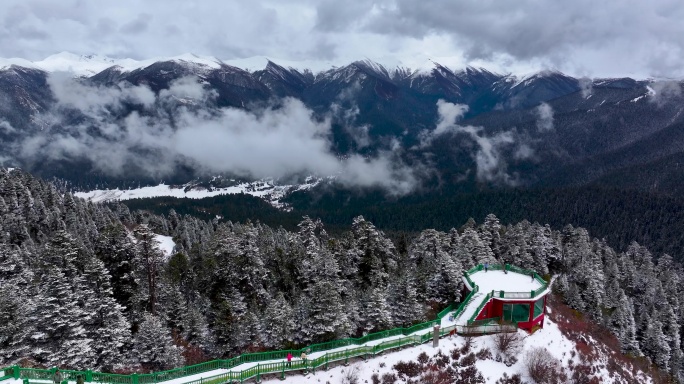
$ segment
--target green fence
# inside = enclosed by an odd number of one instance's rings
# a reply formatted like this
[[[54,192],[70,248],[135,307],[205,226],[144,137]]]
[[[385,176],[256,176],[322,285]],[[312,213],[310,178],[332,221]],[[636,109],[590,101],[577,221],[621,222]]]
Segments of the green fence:
[[[60,370],[64,380],[73,381],[80,375],[88,382],[119,384],[152,384],[222,369],[229,370],[243,364],[253,364],[239,371],[232,371],[196,380],[188,380],[183,384],[207,384],[240,383],[253,378],[260,379],[263,374],[278,374],[282,377],[289,371],[314,370],[328,366],[331,362],[347,361],[352,358],[373,356],[388,350],[410,345],[420,344],[432,339],[432,331],[417,335],[416,332],[432,328],[452,311],[455,318],[461,315],[480,288],[471,281],[469,275],[485,269],[481,264],[463,273],[473,289],[459,305],[453,303],[439,313],[435,320],[424,322],[405,328],[398,328],[369,334],[360,338],[350,338],[311,345],[302,349],[243,354],[232,359],[211,361],[203,363],[155,373],[125,375],[86,371]],[[486,296],[473,316],[469,320],[467,325],[453,325],[440,328],[440,337],[454,333],[465,334],[479,334],[501,332],[504,327],[510,327],[515,325],[478,321],[473,320],[492,296],[491,291]],[[0,381],[9,379],[52,380],[55,369],[37,369],[14,366],[5,368],[0,371]],[[541,293],[548,286],[536,273],[508,265],[491,265],[488,270],[505,270],[526,274],[531,274],[542,283],[542,287],[535,292]],[[326,351],[322,356],[305,361],[298,359],[292,361],[290,365],[285,361],[288,352],[298,357],[304,350],[308,354]],[[370,346],[363,344],[387,338],[393,338]],[[356,346],[339,351],[333,351],[337,348]]]
[[[367,335],[360,338],[352,338],[312,345],[300,350],[290,350],[245,354],[229,360],[216,360],[200,364],[155,373],[124,375],[84,371],[60,370],[64,380],[75,381],[78,375],[82,375],[86,382],[121,384],[143,384],[156,383],[220,369],[230,369],[243,364],[253,363],[254,366],[237,371],[233,371],[197,380],[185,382],[188,384],[214,384],[230,382],[240,382],[266,374],[279,373],[283,375],[288,371],[315,370],[322,366],[327,367],[329,363],[357,357],[369,357],[390,349],[423,343],[433,338],[431,331],[421,335],[411,335],[416,332],[431,328],[457,306],[453,304],[439,313],[436,320],[422,323],[406,328],[399,328]],[[21,378],[29,381],[40,380],[52,380],[55,369],[41,369],[10,367],[3,369],[1,379]],[[293,360],[289,366],[286,361],[272,362],[272,360],[285,360],[288,353],[298,356],[304,351],[311,353],[343,347],[359,345],[355,348],[348,348],[342,351],[332,351],[311,360],[303,361],[299,359]],[[389,337],[396,337],[395,339],[384,341],[372,346],[361,345],[369,342],[383,339]]]
[[[18,379],[19,377],[19,369],[21,369],[17,366],[10,366],[12,367],[1,368],[0,371],[0,381],[2,381],[10,379]]]

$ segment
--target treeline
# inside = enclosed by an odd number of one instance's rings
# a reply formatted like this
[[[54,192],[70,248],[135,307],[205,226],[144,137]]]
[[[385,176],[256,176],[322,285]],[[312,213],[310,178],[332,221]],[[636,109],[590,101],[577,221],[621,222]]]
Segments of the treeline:
[[[213,358],[233,356],[242,352],[295,347],[407,325],[433,318],[436,311],[460,299],[462,271],[479,263],[510,263],[546,274],[557,274],[556,289],[568,304],[609,327],[618,337],[625,352],[649,357],[659,366],[682,378],[682,339],[684,276],[681,265],[665,254],[655,262],[647,249],[634,242],[623,252],[617,252],[604,241],[591,238],[585,229],[568,226],[559,231],[528,221],[503,226],[495,215],[487,215],[480,225],[469,219],[464,225],[444,231],[427,229],[396,244],[369,221],[359,216],[352,219],[350,229],[334,237],[327,233],[321,221],[303,217],[295,232],[248,221],[243,224],[202,220],[170,210],[166,216],[128,210],[123,204],[98,205],[55,192],[55,188],[20,171],[0,172],[0,364],[11,364],[25,359],[37,365],[112,370],[157,370]],[[157,234],[172,236],[177,246],[169,258],[162,253],[155,240]]]
[[[503,189],[473,193],[463,193],[458,191],[409,196],[392,200],[379,192],[360,195],[350,191],[330,190],[316,194],[297,192],[286,200],[293,206],[294,212],[320,218],[327,225],[334,228],[346,226],[359,213],[385,231],[418,232],[426,227],[446,231],[472,218],[481,223],[488,214],[493,213],[505,224],[512,224],[525,220],[549,224],[553,229],[561,229],[568,224],[585,228],[617,250],[624,250],[635,240],[656,254],[668,253],[677,260],[684,260],[684,201],[679,198],[655,195],[637,191],[595,187],[535,189]]]
[[[228,195],[202,199],[179,199],[167,197],[123,201],[131,210],[144,209],[163,215],[171,208],[180,214],[189,214],[210,221],[218,215],[225,220],[244,222],[249,219],[275,227],[282,226],[289,230],[296,230],[297,224],[304,215],[319,218],[324,222],[329,233],[338,235],[348,230],[355,216],[361,215],[395,239],[405,236],[414,237],[425,227],[445,231],[458,226],[472,218],[481,223],[489,213],[493,213],[505,224],[513,224],[525,220],[549,224],[554,229],[561,229],[568,224],[585,228],[594,236],[605,240],[613,248],[623,251],[635,240],[657,255],[666,253],[679,261],[684,261],[684,203],[681,198],[661,196],[637,191],[597,187],[547,189],[505,189],[467,193],[460,191],[448,191],[391,199],[380,191],[367,191],[363,194],[334,188],[294,193],[285,200],[293,209],[292,213],[278,210],[260,199],[247,195]]]

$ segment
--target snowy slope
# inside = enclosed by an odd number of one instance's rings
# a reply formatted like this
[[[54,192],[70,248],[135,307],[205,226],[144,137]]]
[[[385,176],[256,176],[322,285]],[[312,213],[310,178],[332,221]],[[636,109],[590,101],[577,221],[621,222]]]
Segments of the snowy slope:
[[[160,250],[163,252],[166,259],[170,258],[172,254],[175,244],[171,236],[168,236],[156,234],[155,239],[158,243]]]
[[[505,372],[510,376],[517,373],[522,374],[524,379],[529,380],[526,376],[523,356],[525,352],[537,347],[544,347],[567,368],[570,364],[576,345],[570,340],[563,336],[556,324],[547,319],[543,329],[529,335],[523,331],[518,331],[524,338],[524,345],[519,353],[518,361],[509,367],[502,362],[498,362],[494,359],[478,360],[475,365],[484,377],[487,384],[494,384]],[[371,382],[370,378],[373,373],[379,373],[381,377],[383,373],[393,372],[392,366],[400,361],[414,361],[422,351],[433,357],[440,350],[447,355],[452,349],[462,347],[465,341],[463,337],[457,336],[452,338],[442,338],[438,348],[433,348],[431,343],[404,349],[400,351],[386,353],[364,362],[360,359],[351,365],[358,365],[360,383]],[[341,365],[327,370],[319,370],[314,374],[309,374],[305,376],[292,373],[288,374],[284,382],[277,378],[271,378],[262,382],[266,384],[284,383],[289,384],[312,383],[342,383],[343,373],[350,368]],[[474,351],[476,352],[487,347],[495,357],[497,351],[494,341],[494,336],[481,336],[474,339]],[[618,383],[617,379],[608,375],[605,371],[597,366],[606,363],[598,360],[596,369],[605,383]],[[646,383],[651,383],[643,376],[639,382]]]
[[[126,200],[138,198],[169,197],[198,199],[222,195],[239,194],[247,194],[264,199],[276,208],[288,210],[287,206],[279,201],[289,193],[299,190],[307,190],[317,185],[322,180],[310,177],[303,184],[291,185],[277,185],[271,178],[253,182],[243,182],[229,187],[208,189],[203,187],[189,185],[173,186],[162,184],[125,190],[117,189],[95,190],[84,192],[76,192],[75,196],[95,202],[100,202],[118,200]]]
[[[493,384],[505,373],[509,375],[520,374],[524,380],[530,380],[526,373],[524,355],[534,348],[545,348],[570,373],[580,360],[576,354],[576,344],[562,334],[557,324],[546,318],[544,328],[530,335],[521,330],[517,331],[523,339],[523,345],[517,353],[517,361],[509,366],[496,358],[497,352],[494,336],[482,336],[474,338],[472,352],[478,352],[487,348],[493,357],[476,360],[475,366],[482,374],[487,384]],[[370,378],[372,374],[396,373],[392,366],[401,361],[416,361],[418,355],[424,352],[430,357],[438,353],[449,354],[453,349],[462,347],[466,340],[459,336],[442,338],[436,348],[429,343],[389,352],[370,358],[366,361],[360,358],[352,359],[350,366],[338,365],[327,369],[319,368],[315,373],[287,372],[285,381],[281,381],[279,374],[266,375],[262,377],[264,384],[342,383],[344,374],[351,369],[358,370],[359,383],[371,382]],[[610,375],[606,368],[608,356],[603,355],[592,362],[592,370],[595,376],[600,378],[602,383],[612,384],[622,382],[621,378],[615,375]],[[181,384],[202,377],[206,378],[226,372],[226,370],[216,370],[189,377],[163,382],[169,384]],[[638,381],[645,384],[653,382],[638,371],[634,376]],[[247,363],[230,369],[240,371],[252,367],[257,363]],[[309,358],[314,358],[322,353],[309,354]],[[372,342],[378,343],[388,339],[384,339]]]

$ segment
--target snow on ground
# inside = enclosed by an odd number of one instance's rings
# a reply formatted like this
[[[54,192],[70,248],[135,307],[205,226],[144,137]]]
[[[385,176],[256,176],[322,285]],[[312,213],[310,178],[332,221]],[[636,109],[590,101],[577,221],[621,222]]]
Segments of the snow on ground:
[[[217,369],[219,370],[214,370],[195,375],[187,376],[181,378],[165,381],[162,383],[169,384],[180,384],[189,382],[218,375],[229,372],[229,370],[225,369]]]
[[[529,292],[540,288],[543,286],[537,280],[533,279],[528,275],[525,275],[509,271],[508,274],[498,270],[496,271],[487,271],[489,272],[479,271],[470,275],[471,280],[477,285],[479,286],[479,292],[488,293],[492,291],[521,292]]]
[[[474,294],[471,300],[463,311],[458,318],[453,321],[453,323],[461,325],[465,325],[475,312],[481,303],[486,293],[482,291],[478,291],[480,292]],[[446,315],[445,318],[449,318]]]
[[[160,250],[163,252],[166,259],[170,258],[172,254],[175,244],[171,236],[167,236],[155,234],[155,240],[158,242]]]
[[[413,347],[409,347],[395,352],[391,350],[364,362],[359,358],[351,359],[360,371],[360,382],[366,382],[375,371],[381,374],[392,371],[392,366],[400,361],[414,360],[422,351],[432,356],[440,349],[446,354],[456,347],[460,348],[463,344],[465,339],[459,336],[441,338],[439,348],[433,348],[431,342]],[[532,335],[528,335],[525,331],[517,330],[525,340],[520,356],[530,349],[537,347],[544,347],[566,367],[575,344],[563,336],[556,324],[546,318],[543,330],[539,330]],[[326,371],[322,367],[317,369],[315,374],[302,375],[298,370],[287,373],[285,383],[320,383],[328,382],[332,384],[341,383],[343,372],[350,367],[337,366]],[[493,360],[478,360],[476,365],[486,379],[486,383],[494,383],[505,372],[511,375],[517,373],[524,373],[524,359],[520,357],[518,362],[508,368],[504,363]],[[481,336],[475,338],[474,353],[486,347],[496,356],[496,348],[494,342],[494,336]],[[241,371],[256,366],[255,362],[242,364],[227,370],[215,370],[201,374],[202,377],[209,377],[230,371]],[[327,353],[349,349],[358,348],[357,344],[325,351],[315,352],[308,355],[309,359],[315,359]],[[198,379],[200,375],[193,376],[162,382],[166,384],[180,384]],[[377,340],[363,344],[369,346],[404,337],[400,335]],[[286,361],[284,359],[268,360],[259,363],[263,364]],[[264,383],[282,383],[281,379],[264,380]],[[413,334],[424,334],[433,331],[429,328]],[[385,367],[380,367],[380,363],[384,363]],[[294,361],[300,360],[295,356]]]
[[[369,382],[372,374],[378,372],[381,377],[383,373],[393,372],[392,366],[401,361],[414,361],[422,351],[433,357],[440,349],[445,355],[455,348],[460,348],[466,340],[458,335],[452,338],[446,337],[441,339],[439,348],[432,348],[432,342],[394,352],[390,351],[369,359],[366,363],[357,358],[349,367],[337,366],[326,371],[322,369],[317,369],[315,374],[302,375],[296,372],[286,373],[286,380],[282,381],[278,378],[270,378],[262,382],[266,384],[284,383],[288,384],[313,383],[324,383],[337,384],[342,382],[343,372],[354,366],[358,366],[360,383]],[[526,351],[536,347],[544,347],[567,367],[570,356],[575,344],[562,335],[556,324],[547,319],[543,328],[531,335],[521,330],[517,331],[525,338],[523,348],[518,357],[518,362],[508,368],[504,363],[493,360],[478,360],[475,365],[480,371],[488,384],[493,384],[506,372],[509,376],[516,373],[524,374],[524,361],[522,357]],[[494,344],[494,336],[482,336],[474,338],[474,353],[483,348],[489,348],[493,355],[496,356],[496,348]],[[611,383],[610,379],[606,377],[604,383]]]
[[[239,194],[248,194],[263,199],[278,209],[289,210],[280,200],[290,193],[299,190],[307,190],[317,185],[321,180],[309,176],[303,185],[277,185],[272,179],[266,179],[253,182],[244,182],[229,187],[208,189],[203,187],[186,185],[178,186],[173,186],[162,184],[125,190],[118,189],[95,190],[87,192],[75,192],[75,196],[95,202],[103,202],[117,200],[126,200],[138,198],[170,197],[198,199],[222,195]]]

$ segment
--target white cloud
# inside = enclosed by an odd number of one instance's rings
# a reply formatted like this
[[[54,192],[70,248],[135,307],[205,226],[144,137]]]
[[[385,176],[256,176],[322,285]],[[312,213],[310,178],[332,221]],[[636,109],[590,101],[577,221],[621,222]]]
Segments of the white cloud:
[[[301,101],[291,98],[284,99],[280,105],[251,111],[234,108],[213,109],[184,107],[184,102],[173,104],[173,100],[205,100],[215,96],[194,79],[181,79],[156,95],[147,87],[121,84],[118,88],[105,89],[58,76],[49,80],[60,107],[47,120],[55,122],[53,128],[24,141],[18,149],[19,157],[31,161],[41,156],[51,159],[83,158],[91,161],[97,169],[112,175],[123,175],[132,166],[139,167],[153,177],[161,177],[171,174],[179,163],[188,163],[206,172],[227,172],[248,177],[286,177],[294,174],[335,175],[340,182],[348,186],[381,187],[394,194],[405,194],[418,186],[421,169],[408,167],[400,159],[402,148],[395,143],[390,150],[379,151],[373,156],[364,157],[355,154],[341,159],[332,150],[330,117],[320,120]],[[143,112],[131,111],[124,119],[116,118],[110,110],[121,108],[125,100],[139,102]],[[66,117],[71,115],[74,109],[81,110],[88,120],[70,125]]]
[[[439,119],[434,134],[439,135],[446,132],[450,129],[453,129],[454,124],[460,120],[469,109],[468,105],[462,104],[453,104],[440,99],[437,103]]]
[[[5,120],[0,120],[0,132],[4,131],[6,133],[12,133],[16,132],[16,130],[10,123]]]
[[[331,60],[339,65],[363,58],[386,60],[414,67],[431,58],[453,66],[472,64],[507,70],[554,67],[568,73],[594,76],[682,76],[684,72],[680,64],[684,58],[684,24],[680,22],[684,11],[684,3],[667,0],[635,1],[607,1],[577,0],[572,2],[523,0],[512,2],[462,2],[447,0],[420,2],[412,0],[350,0],[345,2],[325,0],[190,2],[179,0],[163,0],[102,2],[27,0],[5,0],[0,10],[4,28],[0,30],[0,50],[7,56],[39,60],[63,50],[83,54],[97,53],[119,58],[143,59],[174,56],[188,52],[231,59],[259,56],[289,60]]]
[[[581,93],[582,97],[586,99],[593,94],[593,81],[589,78],[587,77],[583,77],[579,79],[579,84],[581,89]]]
[[[659,107],[663,105],[674,97],[681,95],[682,91],[680,82],[674,81],[655,81],[649,85],[650,89],[649,88],[648,96],[650,101],[656,103]]]
[[[417,148],[424,149],[440,137],[449,134],[465,134],[477,144],[477,149],[473,156],[476,166],[476,176],[479,181],[502,183],[510,185],[517,185],[519,181],[507,172],[508,165],[502,153],[503,148],[516,144],[513,131],[501,132],[488,136],[482,127],[477,127],[469,125],[464,126],[456,124],[468,110],[468,105],[454,104],[440,99],[437,103],[438,109],[438,119],[436,127],[433,131],[424,131],[420,133],[420,144]],[[526,157],[532,156],[532,149],[525,144],[521,144],[516,153]]]
[[[553,116],[553,109],[548,103],[542,103],[534,110],[537,115],[537,127],[540,132],[549,131],[554,129]]]

